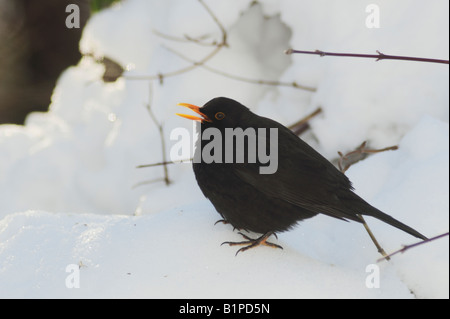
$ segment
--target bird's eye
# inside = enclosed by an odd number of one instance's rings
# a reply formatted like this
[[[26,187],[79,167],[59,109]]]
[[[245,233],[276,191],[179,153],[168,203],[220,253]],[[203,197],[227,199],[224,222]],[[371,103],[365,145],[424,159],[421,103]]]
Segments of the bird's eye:
[[[218,112],[215,114],[215,118],[218,120],[221,120],[225,118],[225,114],[222,112]]]

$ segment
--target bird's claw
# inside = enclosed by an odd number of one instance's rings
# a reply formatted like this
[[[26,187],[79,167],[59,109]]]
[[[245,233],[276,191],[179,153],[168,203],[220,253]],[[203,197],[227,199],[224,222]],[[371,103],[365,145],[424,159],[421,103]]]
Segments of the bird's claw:
[[[222,220],[218,220],[213,224],[215,225],[219,223],[228,224],[229,222],[224,219],[220,219]]]
[[[227,224],[231,224],[227,221],[228,220],[223,219],[216,221],[214,224],[214,226],[219,223]],[[234,225],[233,227],[233,231],[237,229],[240,230],[240,229],[235,227]]]
[[[227,244],[231,246],[241,245],[245,245],[247,246],[241,248],[237,251],[235,255],[239,253],[247,250],[261,245],[270,247],[283,249],[282,246],[272,243],[268,242],[267,240],[273,233],[276,237],[275,233],[269,232],[256,239],[253,239],[240,232],[239,233],[240,235],[244,237],[245,241],[237,242],[224,242],[220,245]]]

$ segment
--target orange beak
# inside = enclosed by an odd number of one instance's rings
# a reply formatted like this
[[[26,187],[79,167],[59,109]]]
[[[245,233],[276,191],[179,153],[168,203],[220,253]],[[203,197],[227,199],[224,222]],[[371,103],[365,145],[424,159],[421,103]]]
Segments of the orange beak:
[[[203,117],[192,116],[194,115],[188,115],[184,114],[176,113],[176,115],[192,120],[198,121],[202,123],[208,122],[212,122],[212,120],[207,117],[209,116],[207,116],[200,111],[201,108],[197,106],[191,104],[185,103],[178,103],[177,105],[186,107],[190,109],[196,113],[202,116]]]

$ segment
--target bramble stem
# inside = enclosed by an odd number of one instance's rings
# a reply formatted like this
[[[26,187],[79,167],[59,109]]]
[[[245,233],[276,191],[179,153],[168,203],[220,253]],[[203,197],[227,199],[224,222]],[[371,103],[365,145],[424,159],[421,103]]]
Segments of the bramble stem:
[[[375,61],[384,60],[399,60],[408,61],[423,62],[434,63],[449,64],[449,60],[435,59],[415,57],[403,56],[388,55],[384,54],[377,50],[377,55],[366,54],[344,53],[325,52],[320,50],[310,51],[305,51],[299,50],[289,49],[284,52],[289,55],[294,53],[303,54],[309,54],[320,55],[321,57],[326,56],[350,57],[365,58],[372,58],[377,60]]]

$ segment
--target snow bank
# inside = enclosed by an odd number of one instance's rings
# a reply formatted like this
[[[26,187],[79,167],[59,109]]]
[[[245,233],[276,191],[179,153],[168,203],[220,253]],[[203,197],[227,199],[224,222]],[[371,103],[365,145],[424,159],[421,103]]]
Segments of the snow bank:
[[[91,18],[85,30],[80,46],[83,52],[109,56],[128,68],[124,77],[111,84],[101,82],[103,67],[88,56],[61,75],[53,95],[49,113],[30,114],[24,127],[0,125],[0,297],[37,297],[92,298],[96,297],[205,298],[449,298],[448,237],[411,250],[387,263],[375,264],[378,254],[362,226],[319,216],[302,223],[292,231],[280,234],[277,241],[284,249],[259,248],[234,256],[236,248],[219,245],[224,241],[241,240],[229,225],[213,224],[220,217],[198,189],[190,164],[169,165],[170,185],[150,181],[164,177],[162,167],[136,169],[137,165],[162,161],[160,134],[148,111],[148,105],[163,128],[167,154],[171,147],[170,132],[175,127],[191,128],[191,123],[175,116],[178,101],[201,104],[216,96],[230,96],[249,106],[258,113],[289,125],[320,106],[324,112],[311,122],[312,130],[303,137],[331,160],[338,151],[348,152],[367,139],[373,148],[399,144],[399,150],[375,154],[351,167],[347,173],[359,194],[376,206],[430,237],[448,231],[449,191],[448,66],[428,64],[283,55],[281,51],[287,47],[368,53],[380,50],[387,54],[403,54],[441,58],[448,58],[448,30],[441,25],[448,24],[448,1],[437,1],[431,5],[416,1],[380,2],[381,28],[376,30],[365,28],[366,6],[355,0],[342,5],[329,1],[265,1],[248,9],[250,1],[211,1],[207,3],[228,31],[229,46],[221,50],[207,65],[247,78],[288,81],[318,87],[315,93],[284,87],[270,87],[245,83],[211,73],[201,68],[159,81],[131,80],[132,76],[170,72],[189,65],[184,59],[168,51],[167,46],[193,60],[201,60],[213,48],[169,40],[153,32],[177,36],[206,37],[205,41],[221,39],[221,30],[198,1],[174,0],[168,1],[128,0]],[[387,252],[417,241],[411,236],[370,218],[368,223]]]

